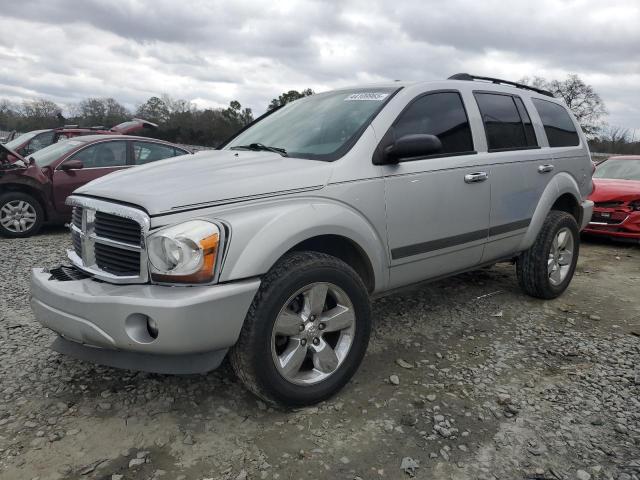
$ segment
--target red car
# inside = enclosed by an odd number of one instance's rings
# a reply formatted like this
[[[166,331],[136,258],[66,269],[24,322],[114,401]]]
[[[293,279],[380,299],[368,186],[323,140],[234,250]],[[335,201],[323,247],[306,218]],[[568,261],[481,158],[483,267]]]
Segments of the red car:
[[[4,145],[0,145],[0,234],[11,237],[25,237],[36,233],[44,223],[63,223],[69,221],[72,209],[65,204],[66,197],[77,188],[97,178],[118,170],[167,158],[192,153],[185,148],[166,142],[149,138],[120,135],[90,135],[77,137],[50,145],[30,155],[26,158]]]
[[[119,124],[109,129],[101,126],[91,127],[79,127],[76,125],[69,125],[53,129],[36,130],[22,134],[6,143],[7,147],[25,157],[39,150],[59,141],[82,135],[113,134],[131,134],[146,128],[153,129],[157,128],[157,125],[142,119],[134,119]]]
[[[598,165],[593,176],[594,190],[589,198],[595,203],[591,221],[584,231],[587,233],[622,239],[640,240],[640,156],[614,156]]]

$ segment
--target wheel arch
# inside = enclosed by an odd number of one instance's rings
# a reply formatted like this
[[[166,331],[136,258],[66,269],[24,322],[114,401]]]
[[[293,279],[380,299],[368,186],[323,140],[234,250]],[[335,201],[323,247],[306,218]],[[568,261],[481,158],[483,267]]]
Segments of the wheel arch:
[[[292,251],[310,250],[333,255],[349,264],[362,278],[370,293],[385,288],[388,279],[385,275],[387,260],[385,244],[376,230],[362,214],[344,204],[330,200],[309,200],[298,199],[294,202],[275,202],[271,205],[222,217],[230,226],[231,235],[221,274],[221,282],[261,275],[267,272],[285,254]]]
[[[50,219],[50,206],[41,190],[27,183],[11,182],[13,183],[4,183],[0,184],[0,196],[1,196],[9,192],[21,192],[29,195],[35,198],[39,203],[44,213],[44,220],[46,221]]]
[[[581,225],[582,218],[581,199],[582,197],[577,183],[573,177],[564,171],[554,176],[548,184],[543,192],[537,205],[526,233],[521,242],[519,249],[521,251],[527,250],[533,244],[541,229],[545,219],[551,210],[559,210],[564,211],[570,214],[575,218],[578,225]]]

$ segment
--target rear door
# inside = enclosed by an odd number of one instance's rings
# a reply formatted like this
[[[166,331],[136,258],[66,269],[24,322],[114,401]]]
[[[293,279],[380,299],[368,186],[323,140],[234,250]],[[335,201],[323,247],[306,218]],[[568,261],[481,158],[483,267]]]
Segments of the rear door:
[[[439,138],[443,146],[440,154],[405,160],[396,165],[386,165],[382,167],[385,181],[389,254],[391,259],[390,285],[395,287],[472,267],[480,262],[487,235],[490,205],[490,183],[483,160],[475,152],[471,128],[461,95],[457,90],[443,90],[424,93],[413,99],[399,116],[382,140],[414,134],[432,134]]]
[[[53,191],[54,203],[57,211],[62,214],[70,214],[70,208],[65,203],[67,197],[76,189],[90,181],[115,171],[128,167],[128,154],[127,141],[121,140],[108,140],[92,144],[76,152],[70,156],[55,169],[53,176]],[[80,160],[84,168],[64,170],[63,165],[72,160]]]
[[[489,164],[488,172],[491,177],[491,210],[488,242],[483,255],[483,263],[497,260],[511,255],[516,251],[529,225],[538,202],[551,176],[542,166],[550,167],[552,160],[548,149],[541,149],[536,132],[529,113],[531,106],[527,107],[519,95],[494,91],[475,91],[474,96],[485,131],[486,141],[486,150],[478,154]]]

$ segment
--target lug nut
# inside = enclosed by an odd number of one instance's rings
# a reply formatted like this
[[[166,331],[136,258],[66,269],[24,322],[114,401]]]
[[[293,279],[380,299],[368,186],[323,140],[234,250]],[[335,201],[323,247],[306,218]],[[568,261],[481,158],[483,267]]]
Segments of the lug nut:
[[[316,320],[316,316],[314,315],[310,315],[310,316],[309,320],[313,322],[314,321]]]
[[[307,340],[306,339],[302,339],[300,343],[301,343],[302,346],[305,346],[307,342]]]
[[[318,345],[320,342],[319,338],[317,337],[316,336],[313,340],[313,344],[316,345]]]
[[[299,331],[303,331],[305,329],[304,324],[300,324],[299,327]]]
[[[320,323],[318,326],[318,327],[320,330],[324,330],[325,329],[325,325],[324,323]]]

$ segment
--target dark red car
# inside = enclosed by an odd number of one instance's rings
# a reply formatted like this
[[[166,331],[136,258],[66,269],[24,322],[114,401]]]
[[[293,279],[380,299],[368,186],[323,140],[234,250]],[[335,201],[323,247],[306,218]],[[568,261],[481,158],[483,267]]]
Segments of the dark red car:
[[[77,137],[50,145],[30,155],[26,158],[4,145],[0,145],[0,234],[12,237],[25,237],[36,233],[44,223],[64,223],[70,219],[71,209],[65,203],[66,198],[77,188],[97,178],[118,170],[180,155],[191,154],[186,148],[155,139],[125,135],[92,135]]]
[[[130,134],[146,129],[154,129],[158,126],[151,122],[141,119],[136,118],[119,124],[111,128],[99,126],[93,127],[80,127],[76,125],[69,125],[57,128],[31,131],[20,135],[4,144],[10,149],[25,157],[39,150],[59,141],[83,135]]]
[[[585,230],[586,233],[600,235],[622,239],[631,239],[640,241],[640,156],[614,156],[598,165],[593,176],[594,190],[589,198],[595,203],[591,221]]]

